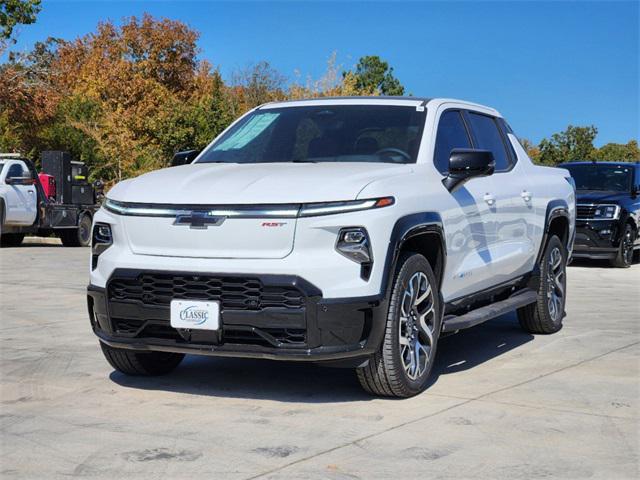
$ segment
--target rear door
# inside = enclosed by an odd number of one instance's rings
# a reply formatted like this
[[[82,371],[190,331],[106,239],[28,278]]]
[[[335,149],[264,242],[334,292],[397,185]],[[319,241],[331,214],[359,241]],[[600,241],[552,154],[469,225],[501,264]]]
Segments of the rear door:
[[[492,178],[495,186],[492,191],[494,199],[493,215],[495,238],[489,242],[496,283],[512,279],[531,270],[530,259],[534,257],[533,252],[534,211],[532,201],[532,194],[529,187],[529,181],[520,169],[515,168],[517,159],[507,137],[506,125],[503,120],[479,112],[467,111],[465,115],[473,137],[475,148],[492,151],[495,161],[495,172]]]
[[[491,284],[492,270],[491,266],[493,261],[491,244],[496,238],[494,205],[492,193],[495,189],[491,176],[471,179],[450,194],[453,201],[445,213],[445,227],[448,253],[443,290],[443,294],[446,300],[451,300],[486,288],[487,284]],[[458,109],[447,109],[442,112],[438,121],[434,155],[434,165],[443,176],[448,173],[448,163],[451,150],[458,148],[474,148],[471,138],[463,117],[464,112]]]

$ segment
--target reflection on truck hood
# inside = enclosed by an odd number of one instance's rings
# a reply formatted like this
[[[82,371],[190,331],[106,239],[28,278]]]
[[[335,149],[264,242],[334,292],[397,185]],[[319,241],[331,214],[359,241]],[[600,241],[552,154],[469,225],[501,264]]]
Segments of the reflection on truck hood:
[[[577,202],[582,204],[587,203],[617,203],[630,198],[630,193],[628,192],[602,191],[594,190],[577,190]]]
[[[322,202],[355,199],[365,186],[374,181],[411,172],[413,166],[377,163],[263,163],[259,164],[195,164],[158,170],[121,183],[112,188],[107,197],[118,201],[148,203],[191,204],[257,204]]]

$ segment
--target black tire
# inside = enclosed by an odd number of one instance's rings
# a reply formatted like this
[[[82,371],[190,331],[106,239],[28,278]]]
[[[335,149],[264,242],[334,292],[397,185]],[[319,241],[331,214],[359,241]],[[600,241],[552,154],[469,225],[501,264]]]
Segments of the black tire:
[[[618,268],[628,268],[632,265],[634,258],[634,248],[635,236],[636,234],[631,224],[626,224],[620,241],[620,245],[616,257],[611,260],[611,265]]]
[[[567,255],[566,250],[560,239],[554,235],[548,241],[539,266],[541,279],[536,303],[520,308],[517,312],[520,325],[527,332],[537,334],[549,334],[557,332],[562,328],[562,324],[565,313],[566,293],[566,273]]]
[[[61,230],[58,235],[65,247],[85,247],[90,245],[91,241],[91,233],[92,221],[90,216],[85,214],[80,219],[78,228]]]
[[[10,234],[2,234],[0,238],[0,245],[3,247],[16,247],[20,246],[25,236],[25,233],[12,233]]]
[[[383,341],[366,366],[356,369],[358,379],[365,390],[373,395],[405,398],[419,394],[426,388],[429,376],[434,362],[441,323],[441,309],[439,291],[435,276],[430,265],[424,256],[413,253],[405,253],[399,260],[394,279]],[[409,355],[413,351],[418,351],[415,370],[406,366],[406,361],[417,357]],[[431,290],[429,296],[425,296],[428,289],[422,290],[425,278]],[[424,330],[424,325],[429,329],[431,344],[426,352],[429,337]],[[421,372],[420,352],[427,361]],[[409,291],[411,283],[415,287],[410,291],[417,291],[414,298]],[[425,322],[420,321],[421,315],[425,315]],[[401,314],[409,312],[406,318]],[[414,337],[409,338],[410,331]],[[423,301],[417,301],[423,296]]]
[[[184,357],[184,354],[168,352],[141,352],[132,350],[115,348],[100,342],[101,349],[106,359],[113,368],[124,374],[134,376],[153,376],[166,374],[174,370],[180,363]]]

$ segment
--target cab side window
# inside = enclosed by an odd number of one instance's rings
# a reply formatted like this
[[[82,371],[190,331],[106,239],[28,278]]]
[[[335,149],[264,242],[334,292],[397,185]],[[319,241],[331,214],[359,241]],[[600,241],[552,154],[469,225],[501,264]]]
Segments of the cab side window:
[[[471,129],[473,133],[475,142],[475,148],[482,150],[487,150],[492,152],[495,160],[495,172],[504,171],[510,169],[512,164],[510,157],[506,150],[502,135],[493,117],[473,112],[469,112],[468,117]]]
[[[449,159],[451,151],[458,148],[471,148],[471,142],[461,115],[460,111],[454,110],[447,110],[440,117],[436,138],[434,158],[434,164],[440,173],[446,175],[448,171]]]
[[[9,168],[7,172],[6,177],[20,177],[24,176],[23,168],[20,164],[14,163]]]

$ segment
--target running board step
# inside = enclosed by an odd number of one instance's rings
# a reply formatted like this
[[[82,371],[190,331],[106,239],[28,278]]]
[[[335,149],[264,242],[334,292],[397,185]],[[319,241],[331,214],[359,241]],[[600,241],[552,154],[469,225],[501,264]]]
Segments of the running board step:
[[[469,328],[522,307],[537,302],[537,292],[530,289],[524,289],[506,299],[471,311],[462,315],[448,315],[444,317],[443,322],[442,332],[452,332],[464,329]]]

